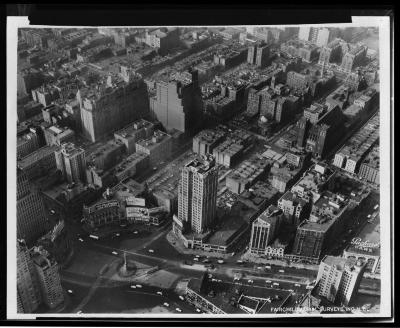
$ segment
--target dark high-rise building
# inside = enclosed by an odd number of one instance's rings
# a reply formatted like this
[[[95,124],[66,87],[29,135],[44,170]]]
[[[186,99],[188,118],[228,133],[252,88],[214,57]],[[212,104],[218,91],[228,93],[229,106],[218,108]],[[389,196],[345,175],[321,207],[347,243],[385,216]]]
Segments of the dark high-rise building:
[[[61,284],[58,265],[54,258],[50,256],[48,252],[44,248],[40,247],[35,247],[31,253],[31,257],[35,267],[38,281],[40,286],[43,302],[51,309],[52,309],[60,305],[64,300],[64,295],[63,290]]]
[[[255,65],[259,67],[262,67],[266,66],[269,60],[270,52],[270,45],[264,44],[261,44],[257,45],[253,45],[248,48],[247,57],[247,62],[250,64]]]
[[[252,64],[254,64],[256,60],[256,58],[257,46],[255,45],[251,45],[253,46],[249,46],[248,50],[247,59],[247,63]]]
[[[44,210],[43,200],[40,194],[35,190],[31,186],[26,175],[22,170],[18,169],[17,172],[17,236],[19,239],[23,239],[29,244],[31,244],[46,231],[46,220]]]
[[[304,147],[305,142],[307,134],[308,134],[309,126],[310,125],[308,120],[304,117],[301,117],[297,122],[296,127],[297,125],[297,146],[300,147]]]
[[[191,74],[191,79],[172,79],[168,81],[160,81],[155,83],[156,95],[150,98],[150,106],[156,118],[161,122],[165,129],[170,130],[177,130],[189,135],[195,134],[201,126],[203,114],[203,109],[200,89],[198,79],[198,72],[194,70]]]
[[[293,254],[301,257],[312,258],[318,260],[328,247],[331,237],[333,230],[334,220],[327,218],[323,218],[316,222],[304,221],[298,226],[292,252]]]
[[[338,105],[332,109],[328,109],[328,107],[315,103],[308,108],[304,110],[304,115],[297,123],[297,147],[305,147],[306,151],[310,152],[317,157],[323,157],[330,148],[337,142],[338,138],[343,131],[343,127],[344,117]]]
[[[38,308],[41,303],[42,298],[41,297],[40,288],[37,277],[34,265],[32,259],[31,259],[29,250],[26,245],[24,241],[18,239],[17,244],[17,286],[18,308],[18,313],[32,313]]]
[[[257,48],[256,58],[255,62],[256,66],[261,67],[265,67],[269,61],[270,51],[270,46],[268,45],[263,45],[258,47]]]

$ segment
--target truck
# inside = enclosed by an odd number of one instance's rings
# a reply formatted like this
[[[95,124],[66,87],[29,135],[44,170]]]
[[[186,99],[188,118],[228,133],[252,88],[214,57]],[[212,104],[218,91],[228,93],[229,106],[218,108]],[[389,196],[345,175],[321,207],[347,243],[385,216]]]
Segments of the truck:
[[[90,234],[89,237],[96,240],[99,240],[99,237],[96,235]]]

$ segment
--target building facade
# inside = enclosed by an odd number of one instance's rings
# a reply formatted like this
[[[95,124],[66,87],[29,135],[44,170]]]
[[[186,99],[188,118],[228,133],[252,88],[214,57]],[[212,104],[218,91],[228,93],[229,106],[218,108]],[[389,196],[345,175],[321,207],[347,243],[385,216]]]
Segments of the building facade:
[[[210,154],[201,160],[194,160],[183,167],[181,175],[181,180],[179,185],[178,208],[178,220],[184,225],[191,230],[197,233],[203,232],[212,225],[216,217],[216,202],[217,196],[218,170],[215,164],[215,160]]]
[[[335,304],[348,306],[357,292],[365,269],[365,264],[359,260],[340,258],[342,257],[325,256],[320,264],[317,279],[317,291],[318,295],[323,296],[331,302]]]
[[[121,128],[128,123],[141,118],[147,118],[149,115],[149,105],[148,100],[147,87],[141,76],[128,70],[121,73],[122,77],[114,76],[109,76],[108,79],[96,88],[92,88],[83,95],[79,91],[77,97],[80,104],[82,125],[84,135],[93,142],[97,141],[101,138]]]
[[[200,127],[203,113],[202,110],[203,107],[201,97],[201,92],[198,80],[198,71],[192,72],[192,77],[191,81],[177,81],[172,80],[168,82],[162,81],[156,82],[155,87],[156,94],[150,98],[150,106],[155,118],[157,118],[167,130],[175,129],[184,133],[193,134],[197,132]]]
[[[32,313],[38,308],[42,301],[39,283],[37,278],[35,268],[32,259],[31,259],[29,250],[24,242],[18,239],[17,244],[17,283],[18,309],[18,313]]]
[[[26,174],[20,170],[18,170],[17,175],[17,236],[19,239],[23,239],[29,244],[31,244],[46,231],[46,221],[43,201],[41,195],[31,187]]]
[[[58,265],[54,258],[50,256],[50,255],[47,251],[40,247],[35,247],[32,252],[31,255],[37,274],[38,279],[42,295],[43,302],[51,309],[53,309],[60,305],[64,302],[64,294],[60,278]]]
[[[70,183],[75,182],[75,183],[82,182],[86,182],[86,166],[85,151],[81,148],[77,147],[72,143],[64,143],[61,147],[56,153],[56,157],[57,167],[62,173],[64,179]]]

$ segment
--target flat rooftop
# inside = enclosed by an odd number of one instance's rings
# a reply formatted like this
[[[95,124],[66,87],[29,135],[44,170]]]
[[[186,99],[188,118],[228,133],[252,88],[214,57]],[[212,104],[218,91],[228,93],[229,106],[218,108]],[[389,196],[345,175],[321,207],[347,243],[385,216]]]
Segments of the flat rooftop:
[[[120,130],[116,131],[114,134],[125,138],[126,137],[130,137],[134,135],[134,133],[142,129],[146,128],[150,128],[154,126],[153,123],[150,122],[143,119],[139,120],[129,124]]]
[[[302,222],[298,227],[298,229],[302,229],[319,232],[326,232],[332,226],[335,221],[334,219],[328,218],[324,218],[322,221],[318,222],[312,222],[307,220]]]

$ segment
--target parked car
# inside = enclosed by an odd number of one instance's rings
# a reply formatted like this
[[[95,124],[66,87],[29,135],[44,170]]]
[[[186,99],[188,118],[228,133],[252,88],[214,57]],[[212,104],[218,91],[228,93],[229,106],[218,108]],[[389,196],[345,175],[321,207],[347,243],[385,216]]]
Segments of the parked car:
[[[166,302],[162,304],[166,307],[169,307],[169,303]]]
[[[183,311],[179,308],[176,308],[177,313],[178,312],[182,312]]]

